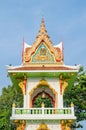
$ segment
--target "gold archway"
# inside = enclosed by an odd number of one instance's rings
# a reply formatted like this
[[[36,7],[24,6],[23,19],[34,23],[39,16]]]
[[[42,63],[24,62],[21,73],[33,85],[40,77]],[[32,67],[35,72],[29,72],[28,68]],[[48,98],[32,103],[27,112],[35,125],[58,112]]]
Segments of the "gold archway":
[[[45,123],[41,123],[43,124],[40,124],[39,128],[36,130],[50,130],[46,124]]]
[[[59,106],[58,105],[58,102],[57,93],[55,89],[46,81],[48,80],[42,79],[41,79],[38,84],[34,87],[33,88],[30,92],[29,91],[30,98],[33,93],[34,93],[35,89],[36,89],[40,86],[43,85],[41,86],[45,85],[43,86],[48,86],[49,88],[55,96],[55,107]],[[32,103],[30,106],[32,107]]]
[[[48,85],[48,83],[45,79],[41,79],[43,80],[40,80],[38,84],[28,93],[31,95],[32,95],[34,91],[38,86],[42,85],[46,85],[52,90],[53,94],[57,95],[55,94],[57,94],[56,90],[52,87],[51,87],[49,83]]]

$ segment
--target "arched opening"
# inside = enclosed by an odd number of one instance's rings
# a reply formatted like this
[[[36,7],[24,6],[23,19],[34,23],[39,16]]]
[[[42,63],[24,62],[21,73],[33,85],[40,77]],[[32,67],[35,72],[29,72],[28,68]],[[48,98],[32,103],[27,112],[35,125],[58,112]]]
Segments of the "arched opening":
[[[31,96],[32,102],[32,107],[36,108],[40,108],[43,102],[46,108],[47,107],[55,107],[55,95],[49,87],[48,85],[38,85],[36,89],[35,88]],[[45,95],[46,96],[42,97],[43,93]]]
[[[46,81],[48,80],[43,79],[41,80],[40,80],[38,84],[29,92],[31,101],[30,103],[30,107],[41,107],[42,103],[44,103],[44,106],[47,107],[57,107],[58,106],[57,103],[57,99],[58,101],[57,96],[58,98],[56,90]],[[44,92],[45,97],[44,99],[44,96],[41,95],[43,95]]]
[[[39,107],[40,108],[42,104],[43,102],[45,106],[46,107],[54,107],[55,105],[55,101],[52,96],[48,93],[45,92],[45,98],[42,98],[42,92],[40,92],[35,96],[34,97],[32,101],[32,106],[36,108]]]

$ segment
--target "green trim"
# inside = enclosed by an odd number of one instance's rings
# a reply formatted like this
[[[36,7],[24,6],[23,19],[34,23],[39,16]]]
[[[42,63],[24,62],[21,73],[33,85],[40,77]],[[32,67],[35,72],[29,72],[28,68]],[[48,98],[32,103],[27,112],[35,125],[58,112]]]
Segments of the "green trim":
[[[18,88],[18,85],[20,81],[23,81],[25,77],[28,78],[42,78],[40,79],[49,78],[60,78],[60,76],[62,76],[62,80],[66,80],[68,83],[67,89],[70,89],[74,82],[76,78],[77,74],[77,72],[17,72],[13,73],[9,73],[9,75],[14,85],[14,86]]]

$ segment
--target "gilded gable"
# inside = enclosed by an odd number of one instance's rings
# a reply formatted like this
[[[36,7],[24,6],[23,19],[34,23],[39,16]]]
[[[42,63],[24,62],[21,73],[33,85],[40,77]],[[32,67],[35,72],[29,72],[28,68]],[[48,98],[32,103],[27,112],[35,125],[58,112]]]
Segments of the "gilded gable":
[[[36,63],[51,63],[55,62],[54,56],[44,42],[41,42],[41,43],[37,49],[36,50],[34,54],[32,55],[31,62]]]
[[[47,64],[51,63],[55,64],[55,63],[59,64],[63,64],[63,50],[62,43],[58,44],[59,45],[54,46],[50,39],[50,38],[47,33],[44,23],[44,19],[42,19],[42,22],[40,27],[39,32],[37,36],[35,41],[32,46],[26,45],[25,46],[27,47],[24,47],[23,54],[23,65],[29,65],[29,63],[35,64],[42,63]]]

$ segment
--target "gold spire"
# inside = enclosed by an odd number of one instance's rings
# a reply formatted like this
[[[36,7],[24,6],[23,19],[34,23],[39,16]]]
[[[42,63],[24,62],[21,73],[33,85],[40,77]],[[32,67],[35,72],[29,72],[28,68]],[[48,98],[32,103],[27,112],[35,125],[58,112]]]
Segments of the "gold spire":
[[[44,18],[42,18],[42,20],[39,32],[42,33],[46,33],[47,32],[45,26],[44,22]]]
[[[40,27],[39,32],[37,37],[41,36],[44,37],[42,36],[47,36],[49,39],[48,33],[47,35],[47,30],[46,30],[44,22],[44,18],[42,18],[42,21]]]

